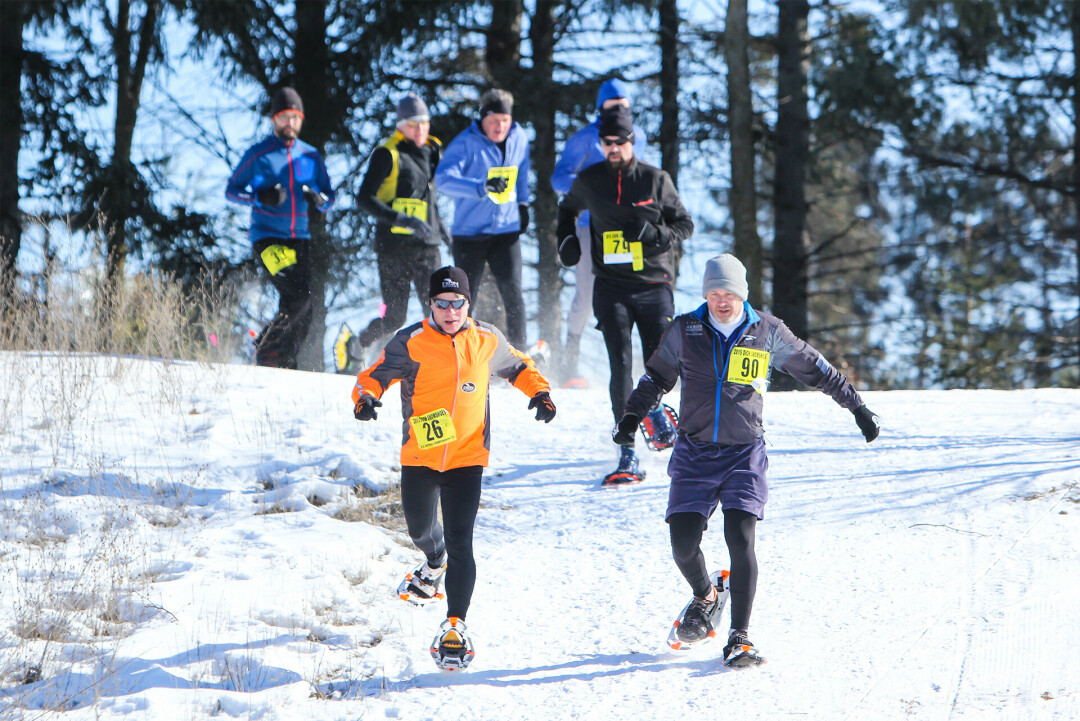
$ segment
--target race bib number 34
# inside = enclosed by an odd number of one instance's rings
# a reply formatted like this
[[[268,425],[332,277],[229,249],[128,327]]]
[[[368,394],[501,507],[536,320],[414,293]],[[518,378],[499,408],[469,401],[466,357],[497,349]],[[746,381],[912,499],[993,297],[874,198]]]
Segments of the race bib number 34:
[[[766,380],[770,355],[767,351],[738,347],[732,349],[728,367],[727,382],[750,385],[759,393],[764,393],[766,388]]]
[[[456,431],[451,417],[447,409],[440,409],[426,414],[410,417],[409,421],[418,444],[419,448],[424,450],[443,445],[452,441],[456,440]]]

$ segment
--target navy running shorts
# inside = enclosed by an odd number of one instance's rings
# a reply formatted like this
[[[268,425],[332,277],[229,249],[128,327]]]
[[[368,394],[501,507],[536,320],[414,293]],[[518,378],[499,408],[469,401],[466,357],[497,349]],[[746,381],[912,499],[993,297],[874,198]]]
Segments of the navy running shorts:
[[[753,443],[729,446],[697,443],[680,434],[675,444],[668,467],[671,483],[665,520],[675,513],[686,512],[698,512],[708,520],[719,505],[722,510],[737,509],[754,514],[761,520],[768,495],[766,476],[768,462],[764,440],[759,439]]]

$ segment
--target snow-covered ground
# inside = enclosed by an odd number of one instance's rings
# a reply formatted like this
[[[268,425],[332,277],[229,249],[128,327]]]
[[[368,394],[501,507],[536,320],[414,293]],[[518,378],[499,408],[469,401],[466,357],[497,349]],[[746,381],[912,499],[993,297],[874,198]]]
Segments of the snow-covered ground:
[[[883,436],[868,446],[850,415],[817,392],[771,394],[766,400],[772,498],[757,533],[761,574],[750,636],[770,662],[757,669],[731,672],[718,663],[719,643],[679,654],[664,645],[671,620],[690,596],[670,557],[665,523],[667,453],[646,455],[647,481],[638,487],[602,491],[597,481],[614,463],[606,388],[554,391],[560,414],[550,425],[536,423],[519,392],[499,385],[492,394],[493,455],[477,525],[478,585],[468,620],[478,654],[466,673],[439,673],[426,651],[445,609],[410,607],[393,595],[402,574],[422,558],[405,537],[393,499],[401,418],[394,390],[376,422],[361,425],[352,418],[347,376],[96,357],[0,354],[0,718],[139,719],[569,719],[805,718],[810,719],[1078,719],[1080,703],[1080,390],[866,393],[868,404],[884,418]],[[722,536],[712,528],[703,544],[713,567],[727,565]]]

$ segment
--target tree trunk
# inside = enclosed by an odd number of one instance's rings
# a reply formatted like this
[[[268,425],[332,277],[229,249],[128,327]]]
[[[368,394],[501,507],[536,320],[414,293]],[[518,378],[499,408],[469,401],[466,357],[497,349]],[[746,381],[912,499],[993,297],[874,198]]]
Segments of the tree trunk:
[[[757,227],[756,166],[753,136],[753,107],[750,81],[747,0],[730,0],[727,9],[725,33],[725,56],[727,67],[727,85],[729,102],[728,119],[731,154],[732,189],[728,200],[734,226],[734,254],[746,265],[750,304],[761,308],[762,298],[762,249]]]
[[[492,18],[486,36],[485,59],[493,86],[514,92],[519,87],[521,50],[521,30],[523,11],[523,0],[500,0],[492,4]]]
[[[20,92],[24,52],[22,36],[25,19],[25,4],[21,1],[0,2],[0,64],[5,69],[0,75],[0,94],[5,100],[0,106],[0,319],[5,314],[13,295],[16,283],[16,263],[21,244],[22,218],[18,205],[19,193],[18,161],[23,123]]]
[[[333,127],[339,124],[328,96],[328,80],[331,71],[327,38],[327,0],[297,0],[295,7],[296,31],[292,66],[296,75],[292,82],[304,101],[305,119],[302,128],[302,137],[323,155]],[[308,208],[312,274],[311,286],[313,313],[309,329],[298,356],[298,369],[321,372],[325,370],[324,341],[326,334],[326,291],[334,255],[326,229],[325,215],[312,207]]]
[[[555,161],[555,102],[535,102],[531,116],[536,138],[532,148],[532,165],[536,178],[533,218],[539,253],[539,287],[538,318],[541,337],[549,342],[557,355],[561,350],[561,318],[560,294],[562,283],[555,231],[558,198],[551,184]],[[552,98],[554,83],[554,18],[558,0],[537,0],[535,13],[530,26],[530,39],[533,55],[532,80],[532,97],[537,99]]]
[[[776,131],[776,163],[774,187],[775,221],[776,225],[773,252],[773,310],[799,338],[808,339],[808,259],[806,233],[808,208],[805,189],[809,146],[809,121],[807,96],[808,58],[808,25],[809,3],[805,0],[781,0],[779,4],[778,43],[778,105]],[[791,389],[798,386],[781,373],[774,383],[777,390]]]
[[[1076,63],[1080,58],[1080,5],[1073,3],[1070,21],[1073,47],[1074,70],[1072,78],[1072,98],[1074,130],[1073,149],[1073,186],[1072,191],[1074,212],[1076,217],[1073,231],[1076,248],[1077,276],[1076,298],[1080,304],[1080,72],[1076,68]],[[1076,333],[1078,370],[1080,370],[1080,308],[1078,308]],[[1080,386],[1080,372],[1076,383]]]
[[[659,9],[660,80],[661,102],[661,119],[659,135],[659,146],[661,154],[661,168],[668,173],[674,183],[678,188],[679,162],[679,114],[678,99],[679,87],[678,36],[680,20],[676,0],[660,0]],[[684,245],[681,240],[675,247],[675,258],[676,282]]]
[[[158,0],[147,0],[146,9],[139,32],[139,44],[135,58],[131,57],[130,0],[119,0],[113,41],[114,55],[117,66],[117,82],[113,156],[107,173],[108,184],[103,205],[105,228],[107,235],[107,278],[112,289],[122,282],[128,249],[127,243],[126,222],[132,217],[134,170],[131,155],[143,80],[147,66],[157,20]]]

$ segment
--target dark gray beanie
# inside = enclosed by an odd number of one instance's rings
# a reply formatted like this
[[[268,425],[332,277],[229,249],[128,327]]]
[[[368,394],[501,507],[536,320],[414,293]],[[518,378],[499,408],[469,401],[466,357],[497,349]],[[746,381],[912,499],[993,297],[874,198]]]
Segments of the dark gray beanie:
[[[432,275],[429,282],[429,299],[434,298],[439,294],[448,292],[461,294],[472,301],[467,274],[461,269],[454,266],[446,266],[435,271]]]
[[[284,110],[294,110],[298,112],[302,115],[304,113],[302,100],[296,90],[290,87],[283,87],[278,90],[272,98],[271,109],[271,117]]]
[[[397,114],[398,122],[408,121],[421,122],[430,120],[430,116],[428,108],[422,99],[414,93],[410,93],[401,99],[397,105]]]
[[[706,297],[711,290],[721,289],[733,293],[738,296],[744,301],[748,300],[749,292],[745,267],[736,257],[730,254],[723,254],[710,259],[707,263],[703,279],[702,296]]]

